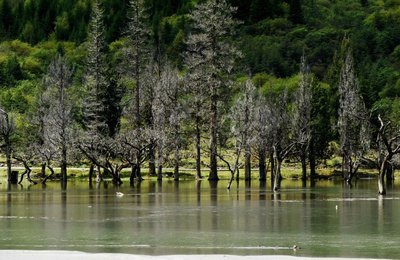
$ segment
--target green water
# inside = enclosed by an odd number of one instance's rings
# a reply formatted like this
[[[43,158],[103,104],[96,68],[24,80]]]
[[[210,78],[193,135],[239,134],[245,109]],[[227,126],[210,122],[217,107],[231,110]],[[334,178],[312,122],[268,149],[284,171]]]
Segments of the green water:
[[[301,181],[283,181],[281,192],[273,194],[269,185],[263,186],[256,180],[248,187],[243,183],[235,184],[229,193],[226,189],[226,181],[217,183],[186,181],[177,183],[166,181],[161,183],[146,181],[133,187],[124,183],[120,188],[104,183],[90,187],[87,182],[70,182],[66,190],[62,190],[59,183],[50,183],[46,186],[8,186],[4,183],[0,185],[0,249],[73,250],[92,252],[110,252],[159,255],[168,254],[194,254],[283,255],[384,258],[398,258],[400,253],[400,185],[396,183],[389,189],[387,197],[381,198],[377,195],[376,180],[359,180],[351,189],[341,182],[325,181],[317,182],[314,187],[303,187]],[[302,249],[295,251],[289,248],[296,244]],[[116,191],[124,192],[123,198],[115,196]]]

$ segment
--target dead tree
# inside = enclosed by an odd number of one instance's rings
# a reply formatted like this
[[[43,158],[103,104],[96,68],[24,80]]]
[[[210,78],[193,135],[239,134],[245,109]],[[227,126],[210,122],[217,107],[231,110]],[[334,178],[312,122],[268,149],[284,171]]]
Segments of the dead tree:
[[[178,70],[170,65],[165,65],[162,71],[159,83],[156,90],[156,97],[154,101],[154,113],[158,122],[160,131],[157,132],[157,140],[159,140],[160,147],[159,154],[160,160],[162,160],[163,153],[163,149],[173,150],[174,180],[179,180],[180,148],[181,150],[181,125],[185,116],[182,99],[183,91],[183,85],[182,78],[179,77]]]
[[[353,57],[350,49],[348,49],[346,55],[341,71],[339,83],[339,110],[338,127],[340,138],[340,142],[343,161],[342,165],[344,178],[346,182],[350,184],[352,179],[357,173],[360,164],[360,160],[364,154],[369,148],[368,119],[369,115],[359,92],[359,88],[357,79],[355,75]]]
[[[6,157],[7,175],[7,179],[9,183],[12,179],[12,163],[13,143],[12,138],[15,133],[15,125],[13,116],[8,113],[4,109],[0,108],[0,134],[1,144],[0,148],[4,153]]]
[[[259,94],[256,99],[255,106],[255,122],[254,126],[255,136],[255,145],[254,145],[257,150],[257,155],[259,163],[259,177],[260,181],[265,181],[267,177],[267,157],[272,151],[272,143],[271,143],[273,135],[271,126],[269,123],[270,116],[271,111],[269,102],[267,100],[263,95]],[[271,173],[271,178],[273,177]]]
[[[384,122],[379,114],[378,118],[380,125],[378,132],[376,141],[378,150],[379,173],[378,186],[378,191],[380,195],[386,195],[385,177],[392,171],[392,160],[395,155],[400,153],[400,131],[397,127],[393,126],[391,121]]]
[[[274,166],[273,181],[273,190],[276,191],[280,190],[280,185],[282,177],[281,174],[282,163],[293,150],[297,142],[293,134],[293,127],[290,123],[292,120],[291,115],[289,109],[289,102],[287,90],[284,90],[284,92],[269,98],[273,99],[271,103],[269,103],[270,115],[269,121],[268,123],[272,130],[272,146]],[[270,95],[274,95],[272,92]]]
[[[128,165],[131,167],[130,184],[133,185],[135,181],[139,182],[143,180],[140,169],[147,158],[148,152],[149,147],[151,138],[148,137],[153,133],[139,133],[136,131],[143,131],[126,128],[121,130],[118,136],[118,144],[119,146],[118,151],[120,155],[121,159],[123,163]],[[137,157],[138,152],[144,156]],[[141,140],[138,139],[141,138]]]
[[[295,94],[295,99],[294,110],[295,108],[293,124],[294,122],[294,131],[295,139],[297,139],[297,146],[302,167],[302,174],[301,176],[302,180],[306,180],[307,176],[307,156],[311,138],[311,105],[312,97],[311,88],[313,83],[313,79],[311,75],[307,66],[304,54],[301,59],[300,72],[300,76],[299,87]]]
[[[44,83],[46,87],[45,95],[49,106],[48,112],[46,116],[46,124],[51,129],[52,133],[51,137],[55,139],[52,142],[56,144],[56,149],[58,150],[61,162],[61,179],[64,183],[67,179],[67,156],[69,145],[71,142],[71,133],[70,135],[72,120],[72,114],[71,112],[72,108],[71,103],[67,94],[67,89],[71,84],[73,69],[69,67],[64,57],[58,54],[54,61],[50,65],[47,73],[44,79]]]
[[[255,112],[256,108],[255,103],[257,91],[250,78],[244,83],[244,93],[239,97],[234,105],[231,109],[230,115],[232,123],[231,131],[235,137],[237,143],[240,143],[244,148],[244,152],[245,160],[244,164],[245,174],[245,181],[251,181],[251,163],[252,147],[255,139],[253,138],[256,134],[255,129],[255,120],[256,114]],[[238,151],[242,149],[236,149]]]
[[[123,169],[128,167],[129,165],[123,161],[120,155],[120,147],[119,140],[109,137],[98,137],[90,141],[83,142],[79,144],[79,149],[92,164],[96,166],[97,170],[97,177],[96,179],[98,182],[102,180],[104,176],[100,172],[110,174],[112,178],[112,182],[117,185],[122,185],[121,175],[120,174]]]

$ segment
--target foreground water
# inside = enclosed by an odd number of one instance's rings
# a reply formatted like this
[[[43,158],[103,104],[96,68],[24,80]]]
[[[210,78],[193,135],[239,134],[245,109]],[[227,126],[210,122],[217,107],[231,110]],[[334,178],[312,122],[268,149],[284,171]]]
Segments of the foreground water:
[[[226,182],[211,183],[207,181],[157,182],[146,181],[133,187],[125,184],[119,188],[107,183],[91,186],[86,182],[70,182],[64,191],[58,183],[50,183],[45,186],[9,186],[4,183],[0,185],[0,249],[49,250],[68,250],[92,252],[122,253],[155,255],[176,254],[292,255],[303,256],[356,257],[381,258],[398,258],[400,251],[400,187],[395,183],[384,198],[377,196],[375,180],[360,180],[351,188],[339,182],[325,181],[318,182],[312,187],[308,184],[304,187],[300,181],[283,181],[281,193],[272,193],[269,184],[265,186],[253,181],[249,187],[242,183],[233,186],[229,193],[226,189]],[[302,248],[296,251],[290,248],[296,244]],[[116,191],[123,192],[123,197],[116,197]]]

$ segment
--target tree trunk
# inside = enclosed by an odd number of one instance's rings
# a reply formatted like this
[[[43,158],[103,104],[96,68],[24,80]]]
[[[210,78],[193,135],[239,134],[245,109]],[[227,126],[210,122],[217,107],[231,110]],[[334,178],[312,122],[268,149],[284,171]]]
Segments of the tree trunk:
[[[162,180],[163,176],[162,178],[163,164],[163,158],[162,145],[163,144],[159,143],[158,148],[158,167],[157,176],[157,180]]]
[[[143,180],[142,178],[141,171],[141,164],[142,156],[141,152],[138,151],[136,155],[136,166],[134,175],[136,179],[137,177],[137,181],[139,181],[139,182]]]
[[[67,150],[63,148],[62,151],[61,168],[61,180],[62,182],[66,182],[67,180]]]
[[[30,176],[31,170],[31,169],[26,161],[23,161],[23,166],[24,164],[25,171],[21,176],[20,181],[17,183],[19,184],[21,183],[24,177],[24,175],[27,175],[26,179],[31,183],[36,185],[38,183],[34,181],[33,181]]]
[[[275,162],[274,157],[272,152],[270,153],[270,157],[269,161],[270,159],[271,169],[271,179],[273,183],[275,172]]]
[[[246,145],[245,154],[245,181],[250,181],[251,179],[251,155],[250,146],[248,145]]]
[[[387,157],[385,157],[381,165],[378,180],[378,191],[380,195],[386,195],[385,178],[385,176],[387,168]]]
[[[98,165],[97,167],[96,178],[96,182],[98,183],[102,181],[103,180],[101,172],[101,169]]]
[[[210,150],[210,173],[208,179],[208,180],[213,181],[215,181],[219,180],[217,170],[218,172],[217,165],[217,152],[218,154],[217,147],[218,142],[217,139],[218,132],[217,113],[217,98],[215,93],[212,93],[211,102],[211,129]]]
[[[41,176],[40,177],[44,178],[46,175],[46,163],[45,162],[41,164]]]
[[[138,182],[141,182],[143,179],[141,173],[141,166],[139,165],[137,165],[136,170],[136,175],[135,173]]]
[[[11,145],[10,136],[8,135],[6,135],[2,138],[4,138],[5,148],[6,162],[7,172],[7,176],[8,182],[10,182],[12,177],[12,163],[11,159],[12,153],[12,149]],[[8,121],[8,116],[7,118],[7,123]]]
[[[306,158],[307,160],[306,151],[303,147],[301,153],[300,158],[301,162],[302,174],[301,178],[302,180],[306,180],[307,178],[307,163]]]
[[[393,182],[394,178],[394,173],[393,175],[394,169],[394,168],[392,164],[390,163],[388,163],[386,171],[386,180],[388,184],[392,182]]]
[[[179,181],[179,146],[180,145],[176,144],[174,154],[174,179],[175,181]]]
[[[202,178],[201,171],[201,138],[200,123],[200,119],[197,115],[196,120],[196,179],[198,180]]]
[[[280,190],[281,178],[282,178],[281,175],[281,170],[282,160],[279,160],[278,158],[275,172],[274,180],[274,184],[273,189],[274,191],[278,191]]]
[[[47,180],[53,176],[55,172],[54,171],[54,170],[51,165],[47,164],[47,168],[50,170],[50,174],[43,179],[42,184],[45,184]]]
[[[92,183],[92,181],[94,173],[94,165],[92,164],[90,165],[89,174],[89,183]]]
[[[120,175],[120,170],[117,168],[114,173],[113,176],[113,180],[114,184],[115,184],[119,186],[120,184],[121,186],[123,182],[122,181]]]
[[[265,181],[266,179],[266,152],[264,147],[261,147],[259,150],[259,180],[261,181]]]
[[[136,165],[131,165],[131,171],[130,180],[130,184],[133,185],[135,181],[136,175],[135,177],[136,173]]]
[[[9,183],[11,181],[12,173],[12,168],[11,155],[11,151],[7,151],[9,150],[8,146],[6,149],[7,149],[6,158],[7,174],[8,179]]]
[[[310,144],[309,155],[310,173],[310,177],[311,179],[315,179],[316,177],[316,159],[315,154],[314,143],[313,139],[311,139]]]
[[[152,141],[149,150],[149,176],[156,176],[156,172],[155,157],[155,151],[154,146],[155,148],[155,143],[156,142]]]

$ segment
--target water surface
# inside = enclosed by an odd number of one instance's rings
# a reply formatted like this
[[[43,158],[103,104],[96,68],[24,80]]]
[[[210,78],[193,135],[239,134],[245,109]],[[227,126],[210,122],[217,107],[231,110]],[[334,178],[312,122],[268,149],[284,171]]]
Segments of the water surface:
[[[90,186],[87,182],[72,181],[64,191],[57,182],[41,186],[16,185],[10,186],[4,183],[0,185],[0,249],[69,250],[92,252],[123,253],[158,255],[171,254],[190,254],[287,255],[310,256],[389,258],[398,258],[400,251],[400,187],[396,182],[384,198],[377,196],[376,180],[360,180],[351,188],[338,181],[319,181],[312,188],[308,183],[305,187],[300,181],[283,181],[281,193],[273,193],[269,185],[254,181],[249,185],[242,183],[233,186],[231,191],[226,191],[226,182],[211,183],[207,181],[156,182],[146,181],[133,187],[124,183],[120,188],[108,183]],[[116,191],[124,192],[124,197],[116,197]],[[302,249],[294,251],[290,248],[296,244]]]

